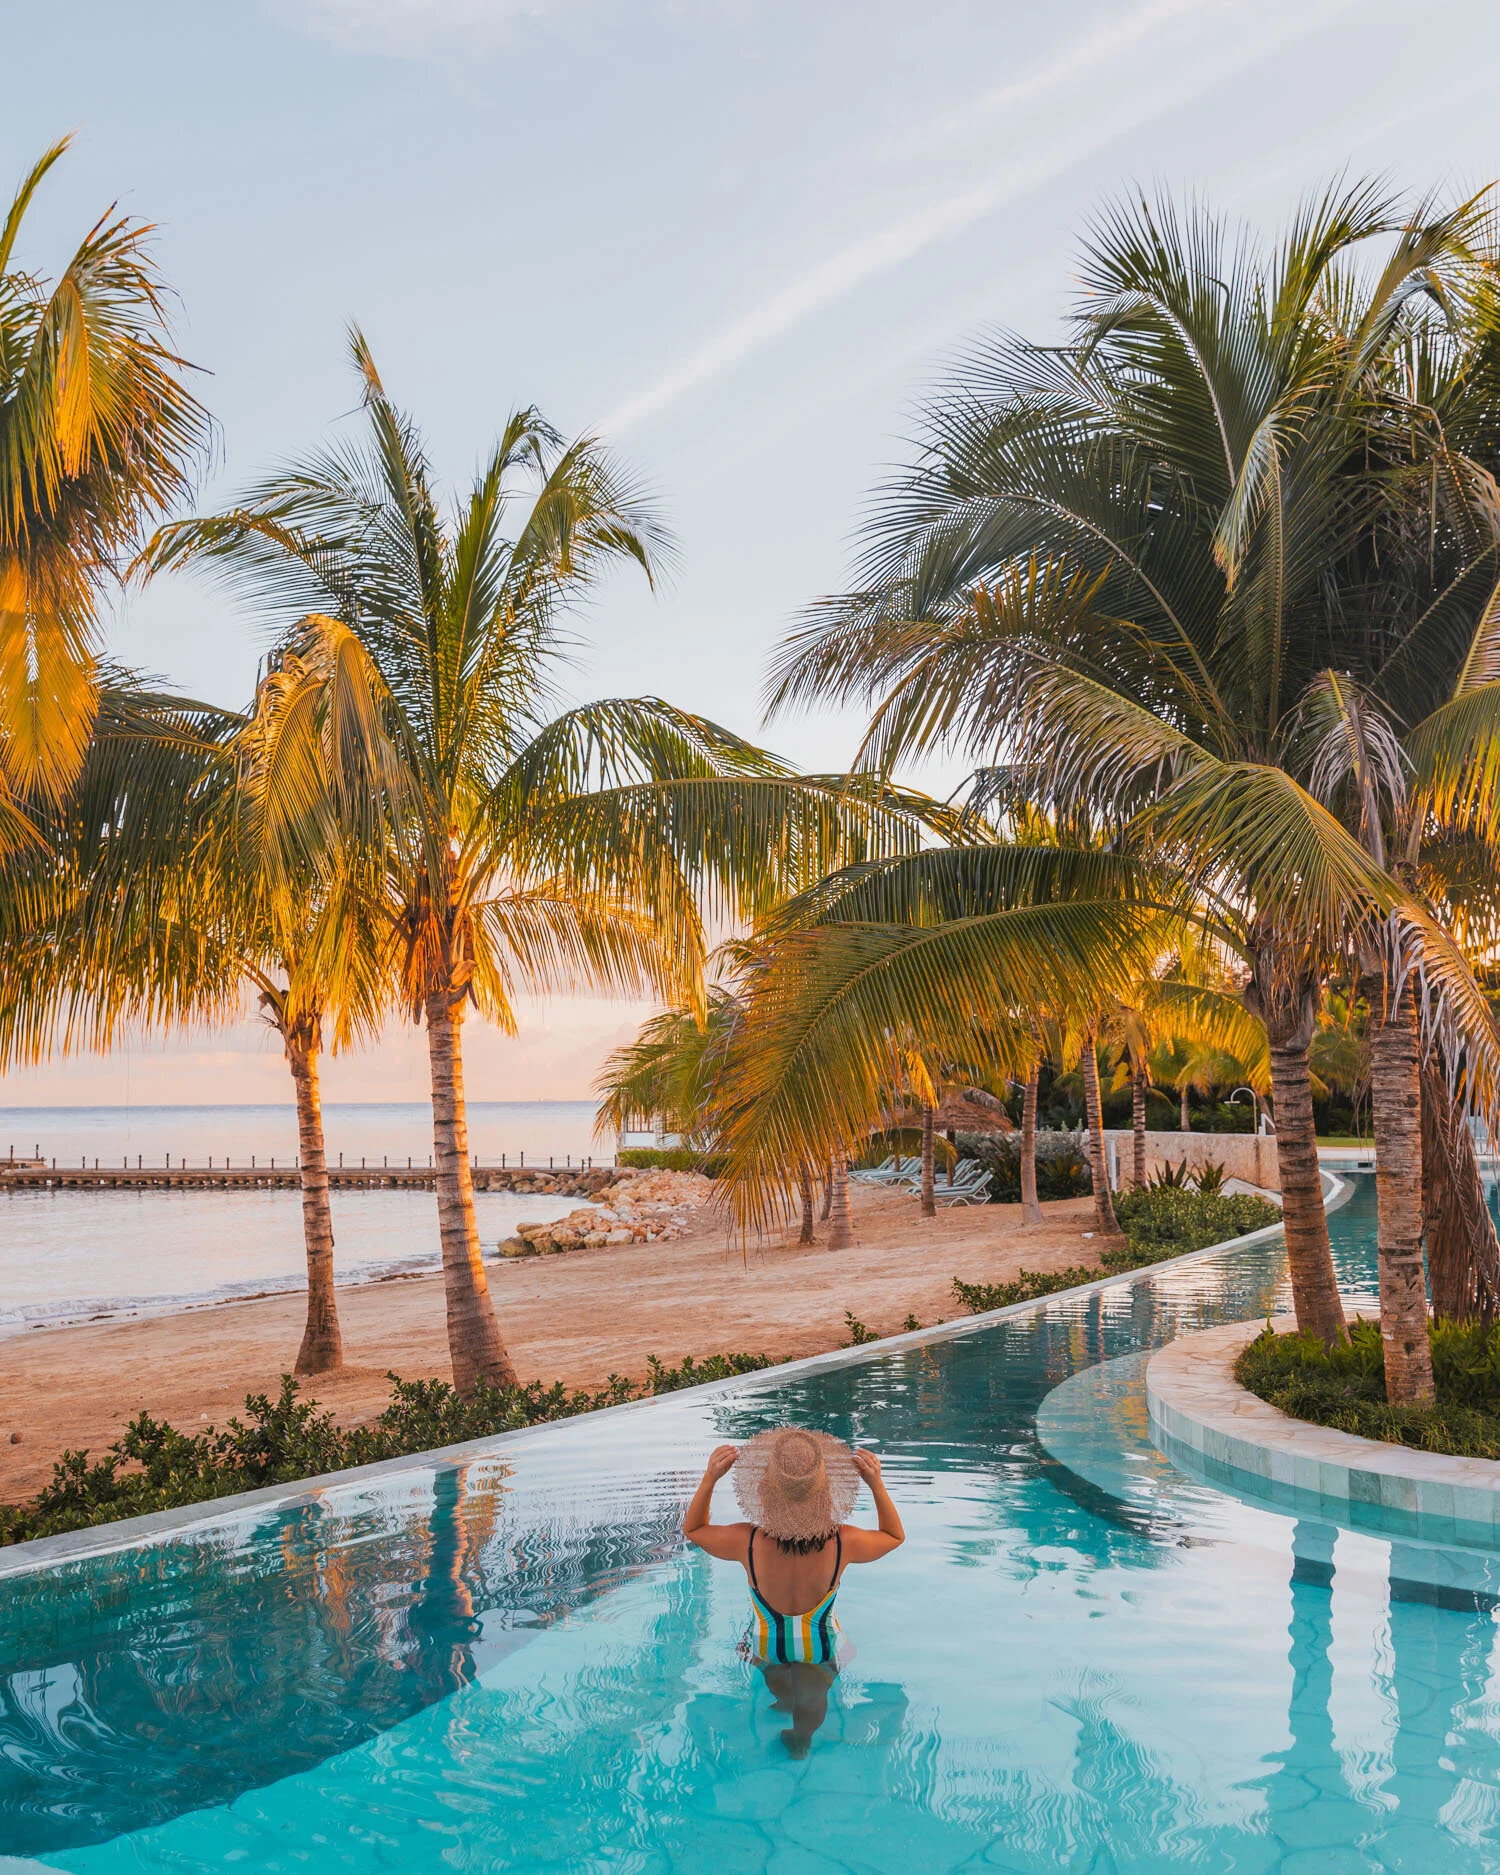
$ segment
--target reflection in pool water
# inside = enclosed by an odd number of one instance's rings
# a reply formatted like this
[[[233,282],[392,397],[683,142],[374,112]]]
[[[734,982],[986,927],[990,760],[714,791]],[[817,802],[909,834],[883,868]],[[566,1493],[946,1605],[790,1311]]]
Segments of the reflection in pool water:
[[[1500,1870],[1500,1690],[1493,1643],[1497,1558],[1465,1558],[1240,1502],[1177,1474],[1147,1446],[1137,1353],[1182,1331],[1267,1310],[1284,1260],[1276,1246],[1254,1246],[946,1340],[535,1433],[459,1470],[415,1470],[185,1540],[0,1582],[0,1847],[70,1870],[753,1870],[1250,1871]],[[839,1611],[855,1648],[806,1759],[790,1758],[770,1691],[736,1655],[745,1591],[676,1538],[676,1520],[709,1445],[791,1417],[878,1446],[910,1535],[902,1552],[847,1580]],[[1364,1189],[1333,1220],[1346,1288],[1370,1284],[1372,1194]]]

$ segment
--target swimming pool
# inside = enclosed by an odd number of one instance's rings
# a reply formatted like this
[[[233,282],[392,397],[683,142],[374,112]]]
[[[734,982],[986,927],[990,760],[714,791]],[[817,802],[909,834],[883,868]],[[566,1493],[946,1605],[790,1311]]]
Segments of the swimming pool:
[[[1499,1563],[1280,1514],[1187,1479],[1148,1446],[1139,1354],[1176,1334],[1268,1309],[1285,1261],[1274,1239],[945,1338],[523,1435],[460,1469],[412,1469],[158,1545],[0,1581],[0,1846],[73,1871],[669,1871],[1088,1872],[1220,1870],[1273,1875],[1500,1870],[1500,1681],[1495,1650]],[[708,1447],[789,1417],[877,1445],[910,1535],[895,1558],[847,1578],[839,1613],[855,1649],[807,1759],[790,1759],[766,1688],[734,1655],[747,1600],[732,1572],[681,1546],[676,1521]],[[1345,1289],[1369,1291],[1374,1194],[1365,1181],[1332,1221]]]

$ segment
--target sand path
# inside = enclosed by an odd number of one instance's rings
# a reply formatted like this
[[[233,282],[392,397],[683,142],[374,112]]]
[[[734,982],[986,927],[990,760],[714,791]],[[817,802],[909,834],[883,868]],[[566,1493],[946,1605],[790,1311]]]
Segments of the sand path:
[[[523,1376],[594,1385],[614,1371],[639,1378],[652,1352],[670,1363],[723,1351],[753,1351],[791,1359],[845,1343],[845,1309],[882,1334],[898,1331],[909,1312],[923,1325],[960,1315],[950,1281],[1001,1281],[1019,1270],[1093,1263],[1091,1199],[1048,1204],[1043,1226],[1024,1228],[1018,1205],[952,1210],[924,1222],[910,1196],[862,1189],[854,1194],[857,1246],[844,1254],[777,1245],[743,1255],[726,1247],[721,1225],[704,1213],[684,1240],[599,1249],[485,1265],[516,1368]],[[18,1501],[47,1481],[54,1458],[68,1447],[101,1451],[142,1408],[188,1429],[241,1411],[246,1392],[276,1389],[298,1346],[306,1299],[290,1294],[133,1322],[39,1331],[0,1342],[0,1501]],[[308,1387],[348,1425],[376,1415],[388,1397],[387,1369],[409,1378],[449,1375],[440,1277],[425,1276],[340,1290],[338,1299],[348,1366]]]

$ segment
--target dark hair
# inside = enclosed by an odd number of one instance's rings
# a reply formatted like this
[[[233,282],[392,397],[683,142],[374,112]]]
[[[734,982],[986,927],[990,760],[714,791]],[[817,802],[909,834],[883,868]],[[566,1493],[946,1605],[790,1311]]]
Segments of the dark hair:
[[[832,1529],[824,1534],[799,1538],[772,1537],[778,1548],[784,1553],[805,1556],[822,1549],[836,1534]]]

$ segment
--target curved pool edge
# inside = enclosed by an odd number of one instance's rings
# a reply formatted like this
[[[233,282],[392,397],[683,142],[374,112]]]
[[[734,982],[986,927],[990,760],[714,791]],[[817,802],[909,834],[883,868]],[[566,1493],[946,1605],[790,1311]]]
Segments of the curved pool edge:
[[[1167,1458],[1192,1468],[1208,1481],[1268,1502],[1294,1505],[1298,1495],[1338,1520],[1395,1516],[1432,1541],[1500,1545],[1500,1462],[1419,1451],[1298,1420],[1249,1392],[1233,1376],[1233,1359],[1262,1329],[1259,1323],[1241,1321],[1183,1337],[1154,1352],[1145,1365],[1145,1392],[1151,1435]]]
[[[1000,1322],[1041,1313],[1051,1306],[1155,1279],[1278,1236],[1284,1227],[1279,1221],[1235,1238],[1044,1297],[849,1348],[837,1348],[756,1372],[601,1409],[596,1412],[294,1481],[0,1548],[0,1582],[44,1569],[124,1551],[234,1523],[274,1509],[310,1505],[336,1491],[355,1490],[412,1472],[455,1469],[479,1459],[501,1457],[586,1419],[589,1423],[652,1410],[678,1399],[744,1398],[801,1375],[868,1363],[902,1351],[980,1333]],[[1337,1210],[1353,1193],[1350,1183],[1325,1170],[1325,1210]]]

